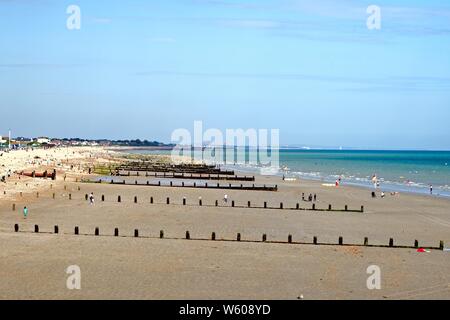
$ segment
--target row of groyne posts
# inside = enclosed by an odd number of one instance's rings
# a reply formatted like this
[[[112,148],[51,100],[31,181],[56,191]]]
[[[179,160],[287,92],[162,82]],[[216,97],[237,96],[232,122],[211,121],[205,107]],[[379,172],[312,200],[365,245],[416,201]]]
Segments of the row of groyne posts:
[[[129,176],[156,177],[178,179],[212,180],[245,181],[255,181],[255,176],[237,176],[233,170],[223,170],[219,167],[213,165],[199,164],[170,164],[158,163],[160,164],[141,162],[131,162],[117,166],[108,168],[112,177],[116,176]],[[183,187],[194,188],[234,189],[261,191],[277,191],[278,186],[257,186],[254,184],[250,186],[238,185],[234,185],[230,183],[228,185],[201,183],[187,183],[183,182],[179,184],[174,184],[171,180],[169,185],[160,182],[156,183],[134,181],[134,183],[127,183],[125,180],[121,181],[116,181],[111,177],[110,183],[115,184],[143,186]],[[84,179],[80,182],[91,183],[103,183],[102,178],[96,181],[88,179]],[[89,173],[96,170],[89,167]]]
[[[224,180],[247,181],[255,181],[255,176],[238,176],[231,170],[223,170],[219,167],[213,165],[199,164],[159,164],[149,163],[151,164],[131,162],[114,167],[115,168],[109,167],[110,174],[113,176],[134,176],[157,177],[179,179],[192,179],[215,180]],[[88,172],[92,172],[91,167]],[[95,171],[95,166],[92,170]]]
[[[127,163],[115,167],[115,170],[132,171],[142,171],[165,172],[186,173],[209,174],[235,175],[233,170],[222,170],[221,168],[214,165],[198,164],[165,164],[161,163],[157,164],[151,163]]]
[[[167,187],[188,188],[216,189],[223,189],[240,190],[263,191],[278,191],[278,185],[254,185],[256,184],[248,185],[244,185],[242,184],[238,185],[229,183],[225,185],[218,183],[213,184],[209,183],[198,184],[197,182],[189,183],[182,182],[178,184],[176,184],[171,181],[167,184],[162,184],[160,180],[156,183],[151,183],[148,181],[140,183],[136,180],[133,182],[127,182],[126,180],[118,181],[114,181],[112,178],[109,184],[113,184],[135,186]],[[82,180],[81,183],[103,183],[103,179],[99,179],[95,181],[89,180]]]
[[[45,178],[43,179],[51,178],[51,180],[56,180],[56,169],[52,169],[54,170],[50,173],[46,169],[44,172],[40,173],[37,172],[33,170],[32,172],[27,172],[21,171],[19,174],[21,175],[30,177],[35,178]]]
[[[110,173],[114,176],[125,176],[150,177],[161,178],[184,179],[212,180],[223,180],[246,181],[255,181],[255,177],[253,176],[225,175],[223,174],[203,174],[189,173],[181,172],[183,173],[169,172],[161,172],[145,171],[145,174],[140,173],[140,171],[126,170],[119,170]]]
[[[219,200],[215,200],[214,204],[208,204],[203,202],[203,199],[199,198],[197,204],[198,206],[213,207],[241,208],[264,209],[292,210],[310,210],[314,211],[345,212],[364,212],[364,206],[361,206],[360,209],[350,209],[348,205],[346,205],[341,209],[334,208],[330,203],[327,208],[317,208],[316,203],[312,203],[311,208],[300,207],[300,203],[296,203],[295,207],[291,207],[285,206],[283,202],[279,202],[279,206],[269,206],[267,201],[263,201],[263,206],[254,206],[251,201],[247,201],[247,205],[240,205],[236,204],[235,200],[226,201],[222,199],[222,203],[224,202],[228,205],[220,205]],[[171,202],[171,197],[166,197],[166,202],[155,202],[155,198],[151,196],[149,200],[149,204],[164,204],[169,205],[173,204],[176,205],[177,203]],[[184,206],[188,205],[192,206],[193,204],[187,204],[187,198],[183,197],[182,201],[182,205]],[[118,194],[117,199],[117,203],[122,203],[122,196]],[[136,205],[139,203],[137,196],[134,196],[133,201]],[[101,203],[106,201],[105,195],[101,195]],[[88,201],[89,195],[85,193],[84,200]],[[14,202],[12,205],[12,210],[15,211],[16,209],[16,205]],[[73,198],[71,193],[68,194],[68,199],[72,200]],[[52,198],[55,199],[56,197],[56,193],[52,193]],[[36,192],[36,197],[39,198],[40,196],[39,192]],[[77,188],[80,190],[80,187]],[[22,193],[19,194],[22,196]]]
[[[179,240],[184,239],[188,240],[211,241],[235,241],[239,242],[262,243],[295,244],[312,245],[321,245],[358,246],[388,248],[400,248],[419,249],[419,243],[417,239],[412,246],[404,245],[395,245],[392,237],[387,245],[377,244],[369,244],[368,237],[365,237],[363,244],[345,243],[342,236],[339,237],[337,243],[323,242],[319,242],[317,236],[313,237],[312,242],[298,241],[293,241],[293,236],[289,234],[286,241],[271,241],[267,239],[267,234],[263,234],[260,241],[248,239],[244,240],[241,235],[241,233],[237,233],[236,238],[234,239],[217,238],[216,233],[212,232],[210,238],[197,238],[191,237],[190,231],[186,231],[184,237],[164,237],[164,230],[160,230],[159,237],[149,235],[145,236],[140,235],[139,229],[134,229],[134,236],[124,235],[120,237],[127,237],[155,239],[155,238]],[[97,226],[94,230],[94,234],[85,233],[81,235],[79,226],[75,226],[73,235],[94,236],[100,236],[100,230]],[[55,234],[59,234],[60,232],[58,224],[54,226],[53,232],[41,232],[38,225],[34,225],[34,233]],[[441,240],[438,247],[421,247],[427,249],[431,249],[444,250],[444,241]],[[28,232],[20,230],[19,224],[14,224],[14,232]],[[119,228],[115,227],[113,237],[119,237],[120,235]],[[112,236],[109,234],[102,234],[102,236]]]

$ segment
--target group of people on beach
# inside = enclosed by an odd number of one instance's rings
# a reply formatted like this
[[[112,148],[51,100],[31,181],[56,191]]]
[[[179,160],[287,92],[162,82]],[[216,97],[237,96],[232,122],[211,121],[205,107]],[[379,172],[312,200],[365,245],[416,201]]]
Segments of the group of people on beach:
[[[317,200],[317,195],[315,194],[309,194],[308,198],[305,200],[305,195],[306,194],[302,193],[302,200],[304,201],[312,202],[316,202]]]

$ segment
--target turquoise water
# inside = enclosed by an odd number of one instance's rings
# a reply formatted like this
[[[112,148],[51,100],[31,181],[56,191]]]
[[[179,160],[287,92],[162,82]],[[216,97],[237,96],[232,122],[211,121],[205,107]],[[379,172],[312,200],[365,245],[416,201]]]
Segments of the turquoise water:
[[[450,151],[373,151],[351,150],[314,150],[284,149],[279,152],[281,170],[280,175],[284,174],[288,177],[299,177],[330,182],[334,182],[341,176],[341,183],[374,188],[371,182],[372,175],[377,175],[382,190],[391,191],[411,192],[429,194],[429,186],[433,185],[433,195],[450,197]],[[228,166],[233,167],[250,172],[257,172],[259,166],[246,164]],[[163,152],[159,151],[148,151],[138,150],[137,153],[147,153],[170,154],[170,151]]]
[[[340,175],[344,183],[368,186],[372,187],[371,178],[375,174],[381,182],[381,187],[388,191],[405,191],[425,193],[429,193],[429,186],[433,185],[434,193],[444,196],[450,196],[450,152],[414,151],[380,151],[302,150],[285,150],[280,152],[280,164],[287,167],[287,173],[289,174],[334,182]]]

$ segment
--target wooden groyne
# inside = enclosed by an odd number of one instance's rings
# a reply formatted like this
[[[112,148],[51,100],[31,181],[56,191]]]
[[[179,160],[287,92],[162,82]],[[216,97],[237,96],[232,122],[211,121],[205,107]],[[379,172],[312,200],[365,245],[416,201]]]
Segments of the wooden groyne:
[[[52,180],[56,180],[56,169],[54,169],[50,174],[47,170],[43,172],[38,172],[34,171],[30,172],[25,172],[23,171],[19,173],[21,175],[30,177],[35,178],[45,178],[43,179],[51,178]]]
[[[127,182],[125,180],[121,181],[114,181],[113,179],[109,182],[105,182],[100,179],[95,181],[93,180],[87,180],[85,179],[80,182],[87,183],[102,183],[120,185],[140,186],[163,187],[186,188],[216,189],[242,190],[257,191],[278,191],[278,185],[258,185],[260,186],[254,184],[250,185],[246,185],[240,184],[241,185],[231,184],[209,183],[199,184],[195,182],[191,183],[187,183],[183,182],[176,184],[171,181],[170,180],[169,184],[164,184],[159,181],[156,183],[150,183],[150,181],[146,181],[145,183],[139,182],[137,180],[133,183]]]
[[[160,163],[156,164],[152,163],[144,163],[140,162],[134,163],[133,162],[120,165],[114,168],[116,172],[121,171],[134,171],[161,172],[184,173],[209,174],[234,175],[235,173],[231,170],[223,170],[219,167],[213,165],[197,164],[164,164]]]
[[[206,174],[182,173],[150,172],[146,171],[145,173],[138,171],[126,171],[122,170],[112,174],[114,176],[125,176],[150,177],[161,178],[184,179],[209,180],[215,180],[238,181],[255,181],[255,176],[246,176],[215,174]]]
[[[133,234],[121,234],[118,227],[115,227],[112,235],[111,232],[101,234],[103,236],[129,238],[165,239],[178,240],[216,241],[238,242],[257,243],[289,244],[323,246],[340,246],[363,247],[410,249],[417,249],[421,248],[426,249],[444,251],[445,247],[444,241],[440,240],[438,246],[419,246],[418,240],[414,240],[414,244],[410,245],[398,245],[394,244],[394,238],[389,238],[388,244],[379,244],[377,243],[369,244],[369,238],[365,236],[363,242],[357,243],[345,243],[343,237],[339,236],[337,242],[319,242],[317,236],[313,236],[312,241],[294,241],[291,234],[287,235],[287,240],[271,240],[267,238],[267,234],[262,234],[261,240],[251,239],[245,239],[241,233],[237,233],[235,238],[219,238],[215,232],[212,232],[210,238],[200,237],[193,237],[188,229],[184,234],[184,236],[172,237],[165,237],[165,233],[164,230],[160,230],[159,234],[151,235],[153,234],[144,235],[138,231],[140,230],[135,228]],[[90,232],[81,233],[79,227],[75,225],[73,233],[61,233],[58,225],[53,226],[53,231],[45,231],[39,228],[39,225],[34,225],[34,230],[24,230],[16,223],[13,228],[15,233],[57,234],[61,234],[81,236],[87,236],[100,237],[100,227],[96,227],[94,233]]]

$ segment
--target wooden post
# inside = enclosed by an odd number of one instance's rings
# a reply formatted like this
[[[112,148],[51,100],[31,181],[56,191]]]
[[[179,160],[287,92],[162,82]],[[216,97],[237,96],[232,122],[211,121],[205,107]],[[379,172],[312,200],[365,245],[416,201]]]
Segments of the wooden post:
[[[233,199],[232,203],[232,207],[236,206],[235,205],[235,201]]]
[[[187,239],[189,240],[190,239],[190,235],[189,231],[186,231],[186,236],[185,234],[186,238]]]
[[[360,210],[362,214],[364,211],[364,206],[361,206],[361,210]]]
[[[312,210],[316,210],[316,207],[314,202],[312,205]]]
[[[348,211],[348,205],[345,205],[345,211]]]
[[[241,241],[241,235],[239,232],[237,235],[237,241]]]
[[[415,240],[414,245],[415,248],[418,248],[419,246],[418,240]]]
[[[79,234],[79,228],[77,225],[74,230],[74,234],[77,235]]]
[[[330,212],[332,210],[332,206],[333,205],[329,204],[328,209]]]
[[[183,198],[183,205],[186,205],[186,198]]]
[[[39,192],[36,192],[36,197],[39,198]]]
[[[69,194],[69,200],[73,199],[72,198],[72,196],[73,195]]]
[[[299,206],[300,207],[298,202],[297,204],[296,202],[296,209],[299,210]]]
[[[99,236],[99,229],[97,226],[95,229],[95,236]]]
[[[343,245],[343,238],[341,235],[339,238],[339,245]]]
[[[39,226],[37,225],[34,226],[34,231],[35,233],[39,233]]]
[[[288,243],[292,243],[292,235],[289,234],[288,237]]]
[[[268,239],[267,238],[266,234],[263,234],[262,237],[262,242],[264,242]]]
[[[139,237],[139,233],[138,229],[135,229],[134,232],[134,237],[137,237],[135,238]]]
[[[439,245],[439,249],[442,250],[444,250],[444,241],[441,240]]]
[[[121,196],[119,194],[118,199],[119,204],[121,201]]]
[[[251,205],[251,202],[249,200],[248,202],[248,206],[250,209]]]
[[[85,199],[87,202],[88,198],[88,194],[85,194]]]
[[[153,204],[154,202],[153,197],[150,198],[150,203]]]
[[[164,238],[164,231],[162,230],[160,230],[160,237],[161,239]]]
[[[12,211],[15,211],[16,209],[16,204],[12,204]]]
[[[54,198],[55,200],[55,196],[56,196],[54,192],[52,195],[53,200]]]
[[[281,201],[280,205],[280,209],[283,209],[283,203]]]
[[[393,238],[390,238],[389,243],[389,247],[393,247],[394,246],[394,242]]]
[[[264,208],[267,208],[267,202],[264,202]]]
[[[364,246],[368,246],[368,237],[365,237],[364,240]]]
[[[170,204],[170,199],[171,198],[167,197],[166,202],[166,204]]]
[[[317,244],[317,238],[315,235],[313,238],[313,242],[316,246]]]
[[[216,235],[214,231],[213,233],[212,231],[211,240],[215,240],[216,239]]]
[[[101,197],[101,201],[104,202],[105,200],[105,195],[102,195]]]
[[[19,225],[17,224],[14,225],[14,230],[15,232],[19,232]]]
[[[202,199],[199,199],[199,206],[202,206]]]
[[[115,228],[114,232],[114,236],[118,237],[119,235],[119,229],[117,228]]]
[[[135,196],[134,199],[134,203],[135,203],[139,202],[137,200],[137,196]]]

